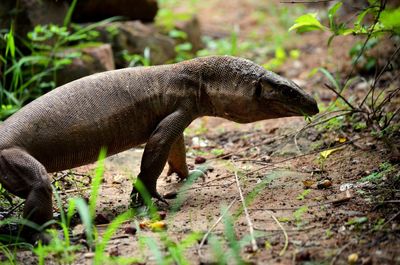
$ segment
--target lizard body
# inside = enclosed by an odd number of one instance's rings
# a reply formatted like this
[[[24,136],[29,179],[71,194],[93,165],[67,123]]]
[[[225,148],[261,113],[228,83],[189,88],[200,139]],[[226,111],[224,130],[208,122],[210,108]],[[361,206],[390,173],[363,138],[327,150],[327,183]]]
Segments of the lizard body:
[[[52,192],[47,172],[59,171],[94,162],[101,147],[107,147],[107,154],[111,155],[141,144],[146,143],[138,178],[144,185],[151,196],[162,199],[156,189],[156,181],[167,161],[170,167],[169,174],[175,172],[182,178],[187,177],[188,171],[185,159],[185,148],[183,138],[183,130],[195,119],[202,116],[216,116],[242,123],[280,117],[317,114],[318,110],[315,100],[294,83],[247,60],[228,56],[209,56],[170,65],[122,69],[100,73],[85,77],[59,87],[31,102],[7,119],[0,128],[0,182],[7,190],[26,199],[23,216],[41,225],[52,218]]]

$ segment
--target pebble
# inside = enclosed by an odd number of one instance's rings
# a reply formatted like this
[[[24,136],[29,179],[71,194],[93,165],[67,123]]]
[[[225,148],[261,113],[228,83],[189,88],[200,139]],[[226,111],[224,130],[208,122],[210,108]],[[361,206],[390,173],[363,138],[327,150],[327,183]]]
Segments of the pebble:
[[[137,228],[132,225],[128,225],[130,226],[126,226],[124,229],[124,232],[127,234],[135,235],[137,231]]]
[[[206,162],[206,158],[199,156],[198,155],[195,159],[195,164],[202,164]]]
[[[324,189],[328,188],[332,186],[332,182],[330,180],[326,179],[324,180],[323,180],[317,183],[317,188],[320,189]]]

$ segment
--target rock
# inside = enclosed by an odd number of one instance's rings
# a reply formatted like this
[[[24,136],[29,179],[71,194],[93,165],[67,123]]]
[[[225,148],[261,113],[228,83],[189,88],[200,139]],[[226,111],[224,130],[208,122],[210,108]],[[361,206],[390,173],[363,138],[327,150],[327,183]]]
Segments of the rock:
[[[78,2],[74,11],[72,19],[75,22],[93,22],[103,20],[110,17],[117,16],[122,16],[130,20],[139,20],[147,22],[153,21],[158,9],[157,1],[155,0],[87,0],[83,1],[78,1]]]
[[[96,215],[94,222],[96,225],[103,224],[109,224],[110,222],[109,218],[108,218],[103,214],[100,213]]]
[[[137,231],[137,228],[136,227],[132,225],[129,225],[124,228],[124,232],[127,234],[135,235]]]
[[[0,28],[10,28],[12,18],[15,18],[14,31],[19,35],[23,37],[37,25],[52,24],[62,25],[65,16],[68,10],[68,3],[64,1],[44,0],[21,0],[17,1],[13,0],[0,0]]]
[[[182,31],[186,33],[187,37],[186,41],[190,42],[192,45],[192,52],[196,52],[204,47],[201,37],[202,36],[200,24],[198,18],[194,15],[192,18],[186,21],[181,21],[177,22],[176,27],[177,29]]]
[[[176,57],[175,46],[175,41],[170,37],[160,34],[156,28],[151,24],[144,24],[139,21],[128,21],[126,22],[116,22],[110,23],[97,29],[100,33],[99,41],[103,42],[107,42],[112,44],[113,53],[116,55],[115,60],[117,68],[127,67],[129,63],[122,58],[123,51],[126,51],[130,54],[134,54],[143,55],[145,48],[148,47],[150,51],[150,63],[154,65],[161,64],[171,60]],[[110,29],[115,33],[110,38]]]
[[[68,49],[63,52],[67,53],[80,52],[83,54],[82,55],[72,60],[72,63],[66,66],[62,69],[57,72],[57,86],[64,84],[85,76],[103,71],[114,70],[115,66],[113,57],[113,53],[110,45],[108,44],[96,43],[98,44],[91,44],[90,46],[82,47],[77,47]]]

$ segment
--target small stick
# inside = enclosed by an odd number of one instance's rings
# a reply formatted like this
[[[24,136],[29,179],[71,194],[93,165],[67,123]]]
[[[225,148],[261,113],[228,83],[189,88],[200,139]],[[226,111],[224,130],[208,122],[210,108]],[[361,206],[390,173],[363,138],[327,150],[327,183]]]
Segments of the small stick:
[[[316,207],[323,206],[329,204],[339,204],[350,200],[352,197],[351,193],[347,190],[346,189],[345,197],[340,198],[320,203],[316,203],[307,205],[307,207],[311,208],[312,207]],[[287,210],[288,211],[293,210],[297,210],[302,207],[298,206],[300,207],[296,207],[270,208],[250,208],[250,210],[259,211],[283,211]]]
[[[398,216],[400,215],[400,212],[397,212],[397,213],[393,215],[390,219],[383,224],[383,227],[390,223],[391,222]]]
[[[272,211],[266,211],[273,219],[277,224],[279,226],[283,233],[285,238],[285,242],[284,246],[280,252],[279,255],[282,256],[284,255],[286,250],[287,250],[289,240],[288,239],[288,235],[285,229],[280,222],[275,216]]]
[[[338,252],[332,260],[330,264],[330,265],[334,265],[336,262],[336,261],[340,255],[341,255],[343,251],[349,247],[353,242],[348,242],[350,243],[345,244]]]
[[[237,173],[237,171],[236,170],[234,174],[235,176],[236,182],[240,197],[243,207],[245,215],[249,228],[250,236],[251,238],[252,252],[256,252],[258,249],[254,234],[254,230],[252,222],[249,215],[243,195],[240,185],[239,179]],[[234,163],[233,160],[232,163]]]
[[[212,231],[218,224],[222,219],[228,212],[229,210],[233,205],[236,202],[237,198],[235,198],[228,206],[222,214],[212,226],[206,233],[203,237],[197,249],[198,254],[199,256],[203,256],[201,252],[201,249],[209,235]]]
[[[340,98],[353,110],[357,109],[342,95],[331,86],[329,84],[325,83],[325,87],[326,87],[334,93]]]

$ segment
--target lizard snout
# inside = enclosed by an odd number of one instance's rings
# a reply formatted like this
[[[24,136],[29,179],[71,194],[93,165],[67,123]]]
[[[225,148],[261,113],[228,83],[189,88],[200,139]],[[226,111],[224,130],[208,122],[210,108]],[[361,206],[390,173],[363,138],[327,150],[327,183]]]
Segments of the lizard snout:
[[[315,99],[309,95],[308,94],[304,102],[303,109],[302,108],[303,113],[309,116],[315,115],[315,114],[319,113],[319,109],[317,103]]]

